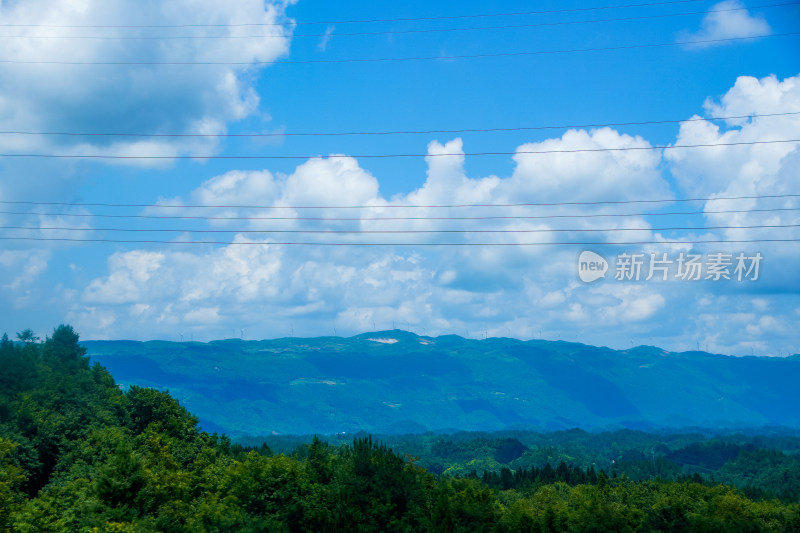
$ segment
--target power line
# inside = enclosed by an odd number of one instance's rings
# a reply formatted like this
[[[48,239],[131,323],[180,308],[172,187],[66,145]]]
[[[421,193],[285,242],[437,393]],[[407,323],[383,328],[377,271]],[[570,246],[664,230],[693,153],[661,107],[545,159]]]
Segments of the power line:
[[[96,207],[170,208],[211,208],[220,209],[224,208],[245,209],[362,209],[385,208],[439,208],[532,207],[572,206],[634,204],[641,203],[674,203],[741,200],[750,199],[774,199],[799,198],[800,194],[777,194],[773,195],[752,195],[667,199],[608,200],[584,202],[546,202],[524,203],[486,204],[451,204],[429,205],[404,204],[368,205],[319,205],[315,206],[287,205],[208,205],[150,204],[92,203],[67,202],[21,201],[0,200],[0,204],[47,206]]]
[[[230,155],[226,156],[214,155],[197,156],[189,155],[157,156],[130,156],[95,154],[48,154],[26,153],[19,154],[1,153],[0,157],[21,158],[121,160],[253,160],[276,159],[281,160],[312,159],[369,158],[394,158],[464,156],[487,156],[568,153],[590,153],[605,152],[672,149],[683,148],[703,148],[729,146],[737,146],[800,142],[800,139],[778,139],[759,141],[746,141],[722,143],[620,147],[616,147],[557,150],[520,150],[513,152],[438,153],[416,154],[331,154],[327,156],[275,155]]]
[[[709,211],[705,210],[699,211],[625,213],[564,214],[552,215],[509,215],[487,216],[457,216],[385,217],[269,217],[213,216],[181,215],[138,215],[116,214],[68,213],[55,213],[0,211],[0,214],[27,216],[51,216],[85,218],[95,217],[100,218],[173,220],[192,220],[261,221],[265,220],[280,221],[318,221],[333,222],[356,221],[382,221],[447,220],[537,220],[560,219],[608,218],[647,216],[670,216],[693,215],[780,212],[800,212],[800,208],[790,208],[765,208]]]
[[[110,132],[43,132],[21,131],[0,131],[0,135],[81,136],[136,137],[159,138],[163,137],[168,138],[184,137],[193,138],[234,138],[241,137],[245,138],[307,136],[359,136],[382,135],[415,134],[437,134],[503,132],[544,130],[555,129],[585,129],[592,128],[668,124],[703,121],[720,120],[736,120],[782,116],[799,115],[800,111],[790,111],[788,112],[710,117],[706,118],[702,117],[683,119],[675,119],[587,124],[555,125],[520,127],[468,129],[412,130],[345,132],[304,132],[290,133],[282,132],[222,134],[178,134]]]
[[[491,246],[521,247],[534,246],[608,246],[653,244],[666,245],[706,244],[715,243],[727,243],[731,244],[742,243],[791,242],[800,242],[800,238],[790,239],[751,239],[733,240],[717,239],[682,241],[640,241],[618,242],[568,242],[493,243],[489,242],[483,243],[454,242],[440,243],[395,243],[383,242],[379,243],[345,242],[278,242],[236,241],[180,241],[99,239],[27,237],[8,237],[0,236],[0,240],[23,241],[45,241],[80,242],[154,244],[182,244],[231,245],[286,245],[309,246],[363,246],[367,247],[390,246],[464,246],[468,247]]]
[[[800,32],[787,32],[741,37],[680,41],[661,43],[639,44],[616,46],[550,50],[472,54],[379,58],[310,59],[306,60],[240,61],[66,61],[44,60],[23,60],[1,59],[0,64],[86,66],[265,66],[282,64],[290,65],[365,63],[422,61],[514,57],[522,57],[542,55],[610,51],[697,45],[758,39],[763,38],[792,36],[800,34]]]
[[[800,224],[773,224],[769,225],[687,227],[643,228],[600,228],[580,229],[576,228],[530,229],[474,230],[470,229],[458,230],[312,230],[264,230],[254,229],[232,230],[210,229],[126,228],[96,228],[62,227],[0,226],[0,230],[59,231],[95,231],[118,232],[203,233],[246,234],[254,233],[263,234],[470,234],[474,233],[483,234],[501,234],[567,232],[581,233],[586,232],[609,232],[650,231],[654,232],[683,230],[692,231],[696,230],[703,231],[708,230],[731,229],[735,230],[748,229],[774,229],[797,228]]]
[[[672,0],[668,1],[578,8],[514,12],[490,13],[467,15],[457,15],[372,19],[325,21],[317,21],[282,23],[251,23],[229,24],[186,24],[164,25],[56,25],[34,24],[0,24],[0,27],[32,27],[55,28],[179,28],[202,27],[257,27],[284,26],[288,24],[293,26],[312,25],[351,24],[399,22],[408,22],[463,19],[535,15],[620,9],[693,3],[700,2],[705,0]]]
[[[340,37],[393,35],[466,32],[494,30],[520,29],[542,27],[568,26],[572,25],[647,20],[716,13],[740,11],[747,11],[751,9],[763,9],[798,5],[797,1],[746,7],[740,7],[662,14],[587,20],[547,22],[475,27],[451,28],[438,28],[399,30],[323,33],[309,34],[231,35],[130,36],[24,35],[0,35],[3,39],[39,39],[46,40],[50,39],[63,40],[133,40],[156,41],[163,40],[230,40],[249,39],[282,38],[319,38],[333,36]]]

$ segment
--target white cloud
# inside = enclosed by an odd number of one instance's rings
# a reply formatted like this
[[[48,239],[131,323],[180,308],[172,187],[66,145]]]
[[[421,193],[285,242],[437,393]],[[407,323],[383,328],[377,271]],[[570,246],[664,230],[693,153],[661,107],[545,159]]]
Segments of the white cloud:
[[[517,147],[516,167],[509,177],[468,177],[461,139],[429,143],[427,179],[421,187],[387,199],[380,194],[380,181],[350,157],[320,157],[306,161],[287,174],[259,171],[231,171],[208,180],[184,197],[164,201],[202,206],[241,205],[325,206],[377,205],[374,209],[282,209],[277,212],[291,220],[211,223],[210,228],[237,229],[236,242],[265,242],[257,245],[204,246],[123,252],[110,256],[107,272],[88,283],[73,311],[77,327],[89,337],[131,337],[143,330],[149,336],[174,337],[176,331],[193,332],[211,338],[229,335],[233,329],[246,328],[250,336],[304,335],[347,334],[401,326],[423,334],[504,335],[570,339],[622,348],[635,344],[660,344],[669,349],[695,349],[699,343],[721,353],[780,353],[791,340],[790,325],[796,306],[773,296],[769,283],[617,282],[613,277],[589,286],[578,282],[575,270],[577,251],[571,247],[339,247],[275,245],[287,235],[246,233],[258,229],[468,229],[493,230],[624,227],[657,227],[658,219],[521,219],[372,222],[374,216],[422,217],[442,213],[425,205],[568,202],[670,198],[676,195],[662,175],[666,163],[684,197],[791,192],[792,172],[798,167],[792,147],[776,146],[763,151],[746,145],[734,150],[667,150],[623,150],[533,155],[523,151],[650,148],[649,141],[607,129],[568,132],[560,137]],[[761,113],[793,108],[797,101],[795,77],[787,80],[742,78],[722,98],[705,103],[710,115]],[[796,119],[763,117],[718,126],[709,120],[683,123],[675,144],[763,139],[797,130]],[[290,239],[324,242],[374,241],[383,242],[523,242],[586,239],[586,233],[455,234],[290,235]],[[458,208],[458,216],[547,214],[576,213],[575,205],[550,207]],[[780,284],[800,267],[790,249],[768,253],[763,279]],[[201,212],[236,216],[264,215],[264,210],[219,207]],[[580,205],[581,215],[619,212],[613,205]],[[707,218],[710,223],[748,222],[755,213],[738,218]],[[638,240],[674,239],[648,231],[635,234]],[[620,233],[599,232],[592,239],[620,239]],[[655,245],[626,251],[679,251]],[[715,238],[725,232],[701,231],[696,238]],[[785,276],[777,276],[777,259],[784,261]],[[356,219],[345,223],[323,219],[344,216]],[[622,247],[600,249],[609,257]],[[175,213],[194,213],[203,208],[186,208]],[[772,215],[782,222],[796,215]],[[388,208],[387,203],[417,207]]]
[[[327,26],[317,46],[317,50],[323,52],[327,51],[327,46],[332,38],[335,27],[333,26]]]
[[[800,146],[796,142],[729,146],[701,149],[675,149],[664,152],[672,173],[685,196],[705,198],[768,195],[789,195],[797,193],[797,173],[800,168]],[[735,84],[719,101],[708,100],[704,106],[710,116],[735,116],[776,113],[800,110],[800,75],[780,81],[770,75],[760,80],[752,77],[739,77]],[[784,115],[732,120],[721,126],[711,121],[697,120],[682,123],[675,144],[747,143],[772,140],[795,139],[800,128],[800,115]],[[709,225],[729,226],[778,225],[800,224],[800,206],[798,198],[789,196],[782,198],[771,198],[709,201],[704,205]],[[759,248],[772,268],[789,269],[798,266],[791,245],[762,243],[742,244],[737,247]],[[798,228],[766,228],[762,229],[729,229],[719,232],[727,239],[746,240],[764,238],[800,238]],[[773,270],[773,280],[791,281]],[[717,213],[717,211],[745,210],[741,213]],[[776,208],[783,211],[758,211]]]
[[[0,283],[0,289],[15,291],[29,288],[38,277],[47,270],[48,264],[52,255],[50,251],[42,250],[4,250],[0,252],[0,271],[4,272],[2,278],[4,281]]]
[[[428,166],[427,179],[422,187],[408,195],[407,201],[413,205],[419,205],[443,203],[469,204],[483,201],[489,197],[499,180],[493,177],[476,180],[468,178],[464,170],[465,159],[462,140],[458,138],[442,144],[436,140],[428,144],[428,154],[425,160]]]
[[[0,22],[9,25],[37,25],[14,27],[14,33],[23,37],[4,40],[4,58],[19,61],[69,61],[110,63],[105,65],[0,65],[0,129],[22,131],[129,132],[192,134],[225,133],[227,123],[252,115],[260,102],[252,86],[255,61],[271,62],[288,52],[291,31],[287,26],[271,25],[285,21],[285,1],[234,0],[222,3],[211,0],[178,0],[167,2],[147,0],[133,4],[119,0],[89,0],[65,2],[58,0],[34,0],[0,5]],[[27,150],[70,154],[135,155],[209,155],[216,149],[217,140],[200,138],[144,139],[117,137],[112,142],[97,138],[34,136],[4,136],[0,141],[3,151]],[[262,38],[229,38],[254,33],[251,29],[232,25],[261,23]],[[235,61],[241,65],[157,65],[153,63],[216,62]],[[135,28],[152,24],[183,27]],[[117,62],[151,63],[141,65],[113,65]],[[104,25],[104,28],[66,26]],[[164,36],[176,39],[151,39]]]
[[[352,157],[335,156],[311,159],[301,164],[289,175],[274,175],[268,171],[231,171],[208,180],[189,194],[188,198],[161,198],[158,203],[165,205],[190,205],[196,207],[180,209],[180,214],[191,216],[236,217],[250,217],[246,223],[251,230],[291,230],[300,227],[295,219],[302,218],[309,213],[318,218],[340,217],[345,216],[356,219],[354,223],[346,224],[351,229],[359,229],[358,219],[362,212],[334,208],[309,210],[294,208],[298,206],[324,206],[369,205],[382,206],[387,202],[379,196],[378,180],[359,166],[357,161]],[[242,227],[242,221],[214,220],[213,225],[221,227]],[[304,221],[303,228],[319,229],[325,225],[321,222]],[[165,213],[163,208],[149,208],[144,212],[152,215]],[[264,210],[262,206],[285,206],[285,208]],[[329,235],[320,240],[337,239],[337,235]],[[343,240],[353,240],[351,236],[341,236]],[[289,220],[275,220],[269,217],[281,217]],[[177,214],[179,210],[171,209],[170,214]],[[307,240],[314,235],[301,235]],[[340,224],[337,229],[346,229]],[[272,242],[281,238],[270,238]],[[235,206],[252,206],[243,208]]]
[[[202,307],[200,308],[196,308],[191,310],[186,313],[183,319],[185,322],[193,324],[215,324],[219,322],[220,317],[219,313],[220,309],[217,307]]]
[[[19,309],[25,309],[36,305],[44,299],[52,299],[52,292],[46,288],[43,280],[48,274],[54,254],[51,250],[31,249],[6,249],[0,251],[0,298],[5,304],[5,308],[13,314]],[[62,302],[54,300],[49,306],[55,308]]]
[[[158,252],[134,251],[130,252],[113,254],[109,259],[110,277],[103,279],[97,279],[91,282],[84,292],[84,301],[91,303],[130,303],[137,302],[141,297],[145,287],[154,285],[157,280],[151,280],[165,259],[165,254]]]
[[[206,206],[219,205],[228,205],[239,206],[254,203],[264,205],[273,204],[277,199],[277,186],[271,173],[267,171],[241,171],[233,170],[204,182],[201,187],[192,192],[191,202]]]
[[[370,329],[405,323],[432,333],[452,330],[490,330],[489,324],[511,324],[532,332],[576,302],[574,293],[562,290],[573,278],[573,252],[541,247],[471,248],[353,248],[234,244],[226,247],[119,253],[109,258],[108,275],[93,280],[83,293],[84,306],[120,306],[132,321],[155,321],[168,329],[178,325],[224,331],[244,322],[251,331],[291,318],[296,325],[326,321],[333,327]],[[660,159],[657,153],[611,153],[590,157],[571,167],[557,156],[541,163],[518,155],[518,167],[510,178],[466,176],[462,140],[429,143],[427,180],[420,188],[392,198],[392,203],[413,206],[449,204],[490,204],[521,200],[571,201],[577,191],[600,183],[613,191],[625,190],[625,197],[669,197],[669,189],[657,170]],[[324,157],[303,162],[290,174],[277,176],[267,171],[232,171],[205,181],[185,199],[175,198],[159,202],[203,206],[270,205],[301,206],[386,205],[377,180],[351,157]],[[355,241],[401,242],[405,241],[512,242],[548,241],[556,239],[545,222],[501,219],[477,228],[470,221],[395,221],[387,225],[368,220],[376,214],[419,217],[438,212],[425,207],[379,208],[354,210],[326,208],[310,210],[314,217],[355,217],[354,222],[300,221],[309,211],[298,209],[279,210],[290,221],[249,221],[251,230],[312,228],[321,230],[395,228],[402,230],[446,228],[514,230],[542,230],[546,232],[513,234],[446,234],[302,235],[295,240],[332,242]],[[664,304],[655,296],[626,291],[604,297],[609,307],[606,323],[648,319]],[[575,146],[649,146],[645,141],[606,130],[572,133],[545,145],[568,149]],[[282,241],[286,234],[240,234],[235,242]],[[254,215],[263,211],[246,208],[214,207],[203,214]],[[530,303],[548,311],[547,317],[527,317]],[[509,297],[521,290],[530,291],[530,299],[509,304]],[[480,208],[462,208],[458,215],[485,214]],[[269,317],[268,324],[251,325],[252,316]],[[175,209],[176,213],[196,213],[201,207]],[[601,212],[605,206],[587,207],[584,212]]]
[[[712,116],[738,116],[756,113],[780,113],[788,110],[797,112],[800,101],[800,77],[796,76],[778,80],[776,76],[772,75],[760,79],[750,76],[742,76],[737,79],[734,86],[717,103],[711,98],[706,100],[704,106],[708,114]],[[770,125],[777,125],[783,129],[797,124],[797,117],[791,115],[786,117],[767,117],[756,121],[768,121]],[[746,119],[732,119],[729,124],[744,125],[751,121]]]
[[[117,315],[113,310],[107,307],[82,306],[79,308],[74,308],[69,311],[66,316],[67,321],[73,324],[91,325],[94,332],[94,339],[101,340],[115,339],[113,326],[117,323]],[[81,335],[85,338],[86,336],[82,331]]]
[[[326,206],[357,205],[374,204],[378,197],[378,181],[359,166],[354,157],[338,157],[331,158],[320,158],[312,159],[300,165],[286,181],[282,201],[287,205]]]
[[[739,0],[725,0],[714,5],[702,20],[700,29],[693,33],[684,32],[678,40],[685,41],[713,41],[725,39],[760,36],[771,34],[771,29],[768,23],[761,16],[753,16],[745,9],[745,5]],[[704,47],[722,44],[722,43],[707,42],[690,45],[694,47]]]
[[[791,306],[784,306],[780,300],[772,300],[772,307],[780,307],[780,312],[764,313],[760,306],[745,298],[724,295],[709,295],[705,297],[709,302],[700,313],[692,314],[688,317],[697,327],[694,343],[687,343],[683,349],[696,349],[699,344],[700,349],[712,352],[739,355],[756,355],[785,356],[796,352],[796,332],[792,329],[796,320],[792,315]]]
[[[571,294],[569,306],[572,311],[572,318],[583,323],[589,328],[630,325],[650,319],[666,305],[666,298],[657,291],[658,287],[646,284],[617,284],[611,283],[591,286],[585,286]]]
[[[540,202],[577,201],[595,201],[602,198],[617,199],[670,198],[671,193],[667,184],[661,177],[658,169],[660,151],[647,149],[652,145],[640,137],[621,134],[609,127],[590,131],[570,130],[560,138],[522,145],[514,157],[517,167],[504,192],[508,198],[523,198]],[[523,152],[537,152],[542,151],[562,152],[542,154]]]

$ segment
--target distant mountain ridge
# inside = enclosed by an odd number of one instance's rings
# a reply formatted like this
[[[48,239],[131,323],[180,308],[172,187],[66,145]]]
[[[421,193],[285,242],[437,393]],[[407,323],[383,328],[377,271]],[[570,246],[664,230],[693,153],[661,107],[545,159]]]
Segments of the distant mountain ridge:
[[[457,336],[425,337],[398,330],[364,334],[352,337],[286,338],[260,341],[224,340],[207,343],[152,341],[83,341],[91,358],[108,368],[121,386],[140,385],[166,389],[201,419],[203,429],[237,435],[332,433],[364,431],[389,434],[447,430],[489,431],[510,428],[549,430],[576,427],[587,429],[609,428],[712,427],[800,426],[800,358],[734,357],[697,352],[676,353],[645,345],[622,351],[561,341],[522,341],[508,338],[468,339]]]

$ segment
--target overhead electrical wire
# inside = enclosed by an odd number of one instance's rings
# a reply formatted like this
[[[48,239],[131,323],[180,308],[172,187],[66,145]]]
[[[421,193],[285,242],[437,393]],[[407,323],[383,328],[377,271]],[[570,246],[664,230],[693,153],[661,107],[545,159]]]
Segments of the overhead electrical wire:
[[[650,231],[654,232],[669,231],[703,231],[710,230],[775,229],[798,228],[800,224],[769,224],[767,225],[728,226],[685,227],[645,228],[599,228],[581,229],[577,228],[533,229],[497,229],[493,230],[481,229],[459,229],[415,230],[411,229],[391,230],[345,230],[295,229],[291,230],[259,229],[222,229],[152,228],[96,228],[64,227],[0,226],[0,230],[52,231],[87,232],[128,232],[145,233],[149,232],[164,233],[204,233],[247,234],[253,233],[264,234],[412,234],[516,234],[539,233],[564,233]]]
[[[55,202],[18,200],[0,200],[0,204],[47,206],[94,207],[174,208],[203,208],[268,209],[377,209],[390,208],[468,208],[499,207],[503,208],[516,207],[587,206],[650,203],[675,203],[761,199],[775,199],[798,198],[800,194],[785,194],[728,196],[664,199],[606,200],[599,201],[569,202],[488,203],[478,204],[441,204],[437,205],[417,204],[354,205],[317,205],[313,206],[301,205],[221,205],[141,204],[101,203]]]
[[[745,146],[800,142],[800,139],[772,139],[774,140],[747,141],[720,143],[706,143],[674,145],[633,146],[555,150],[521,150],[510,152],[433,153],[419,154],[331,154],[326,156],[292,155],[175,155],[168,156],[140,155],[78,154],[5,153],[0,153],[0,157],[19,158],[76,159],[113,160],[264,160],[273,159],[280,160],[362,158],[395,158],[440,157],[454,156],[458,157],[473,156],[525,155],[574,153],[588,153],[693,148],[706,148],[730,146]]]
[[[693,45],[798,35],[800,31],[743,37],[577,49],[421,57],[259,61],[241,62],[127,62],[37,61],[0,59],[0,63],[41,65],[245,65],[355,63],[511,57]],[[717,243],[800,242],[797,238],[777,239],[723,239],[614,242],[529,242],[525,243],[415,242],[366,243],[362,242],[294,242],[130,240],[81,238],[0,236],[1,240],[130,243],[186,244],[335,246],[523,246],[669,244],[679,245]],[[125,228],[91,228],[0,226],[0,230],[217,233],[389,234],[396,233],[505,233],[664,231],[702,231],[714,229],[768,229],[800,227],[800,224],[772,224],[768,225],[694,227],[489,230],[208,230]],[[522,12],[379,19],[277,23],[150,25],[72,25],[0,24],[0,27],[79,28],[172,28],[290,26],[448,20],[607,10],[693,3],[703,0],[673,0],[661,2]],[[242,220],[317,220],[321,221],[543,219],[648,216],[796,211],[800,208],[785,208],[658,213],[602,213],[575,215],[452,217],[377,217],[341,218],[319,217],[213,217],[67,213],[63,214],[0,212],[13,215],[71,216],[157,219]],[[0,204],[161,208],[165,207],[267,209],[403,208],[508,207],[561,206],[680,202],[800,197],[800,194],[708,198],[582,202],[491,204],[348,206],[174,206],[156,205],[4,201]],[[726,143],[583,149],[500,152],[413,154],[332,155],[327,157],[387,158],[601,152],[752,145],[800,142],[800,138]],[[177,134],[84,134],[65,132],[0,132],[0,134],[48,135],[89,135],[163,137],[217,137],[299,135],[382,135],[408,133],[482,132],[564,128],[557,126],[544,127],[461,130],[435,130],[427,132],[366,132],[274,134],[229,134],[211,135]],[[648,15],[609,19],[463,28],[443,28],[341,33],[336,36],[472,31],[624,21],[709,13],[701,12]],[[313,159],[321,156],[136,156],[53,154],[0,154],[0,157],[70,158],[91,159]],[[269,36],[179,36],[156,37],[116,36],[0,36],[4,38],[129,39],[232,39],[273,37]],[[788,2],[754,7],[765,8],[799,4]],[[658,121],[626,124],[681,122],[707,119],[690,119],[678,121]],[[737,11],[748,8],[731,8],[710,11]],[[294,36],[320,37],[324,35],[299,34]],[[790,115],[797,111],[762,116]],[[756,115],[729,118],[752,118]]]
[[[766,208],[702,211],[623,213],[561,214],[539,215],[499,215],[477,216],[435,216],[401,217],[295,217],[283,216],[279,217],[263,216],[211,216],[189,215],[157,215],[123,214],[65,213],[55,213],[0,211],[0,214],[23,216],[42,216],[88,218],[151,219],[158,220],[220,220],[231,221],[238,220],[253,221],[276,220],[285,221],[306,221],[329,222],[362,221],[460,220],[538,220],[561,219],[608,218],[646,216],[669,216],[748,213],[799,212],[800,207],[783,207],[781,208]]]
[[[451,242],[443,243],[421,242],[412,243],[404,242],[377,242],[373,243],[355,242],[298,242],[288,241],[284,242],[230,241],[176,241],[154,240],[129,240],[49,237],[12,237],[0,236],[0,240],[17,241],[47,241],[80,242],[115,243],[186,245],[256,245],[260,246],[271,245],[324,246],[361,246],[368,247],[391,246],[436,247],[442,246],[457,247],[486,247],[490,246],[507,247],[552,246],[610,246],[657,244],[662,245],[676,245],[726,243],[732,244],[737,243],[800,242],[800,238],[778,239],[715,239],[676,241],[661,240],[618,242],[600,242],[596,241],[580,242],[561,241],[557,242],[502,243],[484,242],[480,243],[462,242]]]
[[[627,50],[697,45],[800,35],[800,32],[784,32],[749,36],[680,41],[600,47],[531,51],[425,56],[418,56],[386,58],[359,58],[325,59],[255,61],[80,61],[0,59],[0,64],[23,65],[101,66],[255,66],[366,63],[397,62],[491,58],[514,57],[525,57],[543,55]]]
[[[583,124],[531,126],[498,128],[478,128],[423,130],[367,131],[335,132],[294,132],[240,133],[208,134],[194,133],[141,133],[119,132],[42,132],[13,130],[7,131],[0,131],[0,135],[61,136],[116,137],[173,138],[244,138],[310,136],[382,136],[408,134],[447,134],[505,132],[546,130],[555,129],[579,129],[611,127],[670,124],[709,121],[722,121],[797,115],[800,111],[788,111],[786,112],[742,115],[707,117],[691,117],[687,119],[673,119],[642,121]]]
[[[701,2],[705,0],[666,0],[668,1],[588,7],[545,10],[457,15],[372,19],[350,20],[315,21],[294,21],[283,23],[245,23],[213,24],[180,24],[142,25],[131,24],[121,25],[61,25],[39,24],[0,24],[0,27],[32,27],[55,28],[182,28],[205,27],[254,27],[320,25],[343,24],[355,24],[449,20],[537,15],[608,10],[683,4]]]
[[[141,40],[145,41],[172,40],[227,40],[281,38],[318,38],[334,36],[339,37],[419,34],[465,32],[563,26],[658,19],[726,12],[745,11],[753,9],[764,9],[799,5],[798,1],[745,7],[737,7],[685,12],[600,19],[569,21],[546,22],[477,27],[441,28],[348,32],[305,34],[215,35],[183,35],[143,36],[119,35],[109,36],[87,35],[0,35],[1,39],[39,39],[46,40],[51,39],[62,40]]]

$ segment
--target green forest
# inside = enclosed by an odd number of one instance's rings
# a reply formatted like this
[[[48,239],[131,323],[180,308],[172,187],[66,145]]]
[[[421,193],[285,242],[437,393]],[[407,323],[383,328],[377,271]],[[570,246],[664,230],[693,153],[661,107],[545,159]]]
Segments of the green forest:
[[[534,443],[532,435],[428,436],[387,444],[387,439],[358,435],[354,438],[313,438],[282,449],[275,443],[233,443],[228,437],[201,431],[197,419],[166,392],[133,386],[123,391],[101,365],[91,365],[72,327],[61,325],[44,341],[25,330],[13,341],[3,335],[0,348],[0,531],[45,532],[79,531],[162,532],[422,532],[679,531],[713,532],[800,531],[796,439],[779,437],[698,441],[684,436],[664,436],[658,453],[643,434],[632,432],[576,447],[575,441],[592,442],[592,434],[581,432],[558,436],[562,442]],[[687,473],[686,465],[708,469],[707,475]],[[290,405],[282,416],[292,417]]]
[[[612,478],[624,476],[634,481],[663,480],[681,481],[689,479],[709,484],[722,483],[735,486],[752,499],[779,499],[785,502],[800,501],[800,437],[797,430],[782,428],[763,428],[749,433],[716,431],[694,432],[650,433],[626,429],[592,434],[581,429],[543,433],[515,430],[496,432],[463,432],[451,434],[381,435],[372,436],[402,455],[415,457],[417,465],[432,473],[452,477],[480,477],[491,486],[504,489],[517,488],[518,483],[563,481],[573,484],[592,482],[599,471]],[[313,436],[270,436],[240,438],[238,442],[252,446],[268,445],[273,451],[302,456],[304,448],[313,441]],[[328,443],[341,446],[352,442],[354,436],[340,434],[325,437]]]

